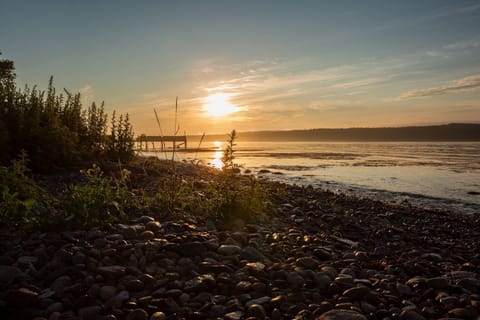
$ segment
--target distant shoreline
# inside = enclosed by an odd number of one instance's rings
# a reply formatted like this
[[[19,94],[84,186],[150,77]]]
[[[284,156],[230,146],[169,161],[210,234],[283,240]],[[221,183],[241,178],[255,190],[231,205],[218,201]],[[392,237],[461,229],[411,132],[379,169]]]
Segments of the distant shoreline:
[[[320,128],[316,129],[294,130],[258,131],[238,132],[238,141],[296,141],[345,142],[412,142],[416,141],[433,142],[465,142],[480,141],[480,124],[457,124],[456,123],[443,125],[395,127],[371,128],[358,128],[330,129]],[[204,141],[225,141],[228,134],[224,134],[213,134],[205,136]],[[200,140],[201,135],[186,135],[190,140]]]

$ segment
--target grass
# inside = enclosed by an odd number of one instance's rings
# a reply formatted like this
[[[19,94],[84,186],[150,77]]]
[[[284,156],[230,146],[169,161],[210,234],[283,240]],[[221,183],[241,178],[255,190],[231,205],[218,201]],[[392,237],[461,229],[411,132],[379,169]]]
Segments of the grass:
[[[241,175],[235,162],[236,132],[232,131],[227,142],[227,146],[223,152],[223,170],[218,170],[197,164],[175,162],[174,154],[170,160],[161,160],[157,158],[138,158],[128,165],[117,164],[110,162],[96,163],[83,170],[62,187],[55,183],[46,183],[46,188],[41,188],[29,174],[26,155],[12,162],[10,166],[0,167],[0,182],[2,201],[0,205],[0,226],[24,229],[76,229],[127,221],[131,216],[146,214],[154,216],[187,216],[191,219],[198,220],[211,219],[228,223],[240,219],[251,222],[266,218],[274,209],[266,189],[254,175]],[[66,173],[58,173],[48,176],[52,178]],[[60,188],[61,192],[52,191]]]

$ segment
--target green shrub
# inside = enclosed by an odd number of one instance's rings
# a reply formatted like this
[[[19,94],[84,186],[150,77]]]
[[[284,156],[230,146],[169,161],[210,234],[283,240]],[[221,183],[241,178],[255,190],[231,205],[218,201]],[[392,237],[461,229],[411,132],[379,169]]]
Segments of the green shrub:
[[[273,209],[273,205],[268,197],[268,193],[264,190],[255,176],[251,175],[247,177],[239,175],[240,167],[235,161],[236,131],[234,130],[228,135],[227,145],[223,153],[222,161],[223,165],[219,183],[216,184],[216,190],[211,200],[216,203],[216,214],[220,219],[230,220],[239,218],[250,221],[255,220],[262,219]]]
[[[87,183],[84,185],[73,185],[69,186],[65,193],[65,198],[63,199],[65,211],[65,219],[68,225],[72,226],[81,227],[96,225],[103,225],[109,223],[121,221],[126,218],[128,209],[136,205],[135,195],[130,191],[127,184],[129,179],[130,172],[124,169],[120,171],[120,178],[107,178],[103,176],[103,172],[97,165],[93,165],[90,169],[81,171],[87,176]]]
[[[0,225],[11,227],[18,227],[25,228],[36,227],[49,223],[49,213],[52,212],[53,199],[29,177],[27,175],[27,158],[25,153],[23,152],[18,160],[12,161],[11,165],[7,167],[0,167]]]
[[[104,109],[104,103],[98,106],[94,103],[87,109],[83,108],[79,93],[73,94],[64,89],[65,93],[57,93],[51,76],[46,91],[41,91],[27,86],[23,89],[17,89],[15,82],[14,63],[9,60],[0,60],[0,150],[0,165],[7,165],[22,149],[27,152],[31,161],[31,168],[35,171],[50,171],[73,164],[80,160],[104,158],[114,160],[128,161],[133,157],[134,138],[131,124],[127,115],[120,115],[118,123],[113,114],[111,134],[108,134],[108,116]]]

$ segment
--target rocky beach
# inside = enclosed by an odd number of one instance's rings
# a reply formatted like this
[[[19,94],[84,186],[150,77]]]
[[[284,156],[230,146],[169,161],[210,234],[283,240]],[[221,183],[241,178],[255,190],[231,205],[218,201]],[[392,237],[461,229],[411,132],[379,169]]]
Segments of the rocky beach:
[[[320,319],[399,319],[404,320],[437,319],[480,319],[480,215],[466,215],[384,203],[366,198],[358,198],[315,188],[262,181],[269,191],[276,212],[252,222],[240,219],[225,221],[185,214],[173,215],[156,211],[129,212],[128,221],[80,230],[24,231],[4,228],[0,233],[0,319],[115,319],[138,320],[183,319]],[[185,175],[201,175],[203,180],[214,179],[210,169],[200,172],[184,169]]]

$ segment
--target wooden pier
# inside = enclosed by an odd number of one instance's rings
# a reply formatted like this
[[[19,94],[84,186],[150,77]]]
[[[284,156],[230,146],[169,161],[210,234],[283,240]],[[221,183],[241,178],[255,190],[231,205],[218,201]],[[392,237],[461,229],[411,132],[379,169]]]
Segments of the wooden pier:
[[[178,149],[182,148],[187,149],[187,139],[186,135],[180,136],[149,136],[142,134],[136,138],[136,146],[138,151],[163,151],[168,150],[167,143],[172,143],[171,150]],[[159,148],[155,144],[156,142],[161,144]]]

